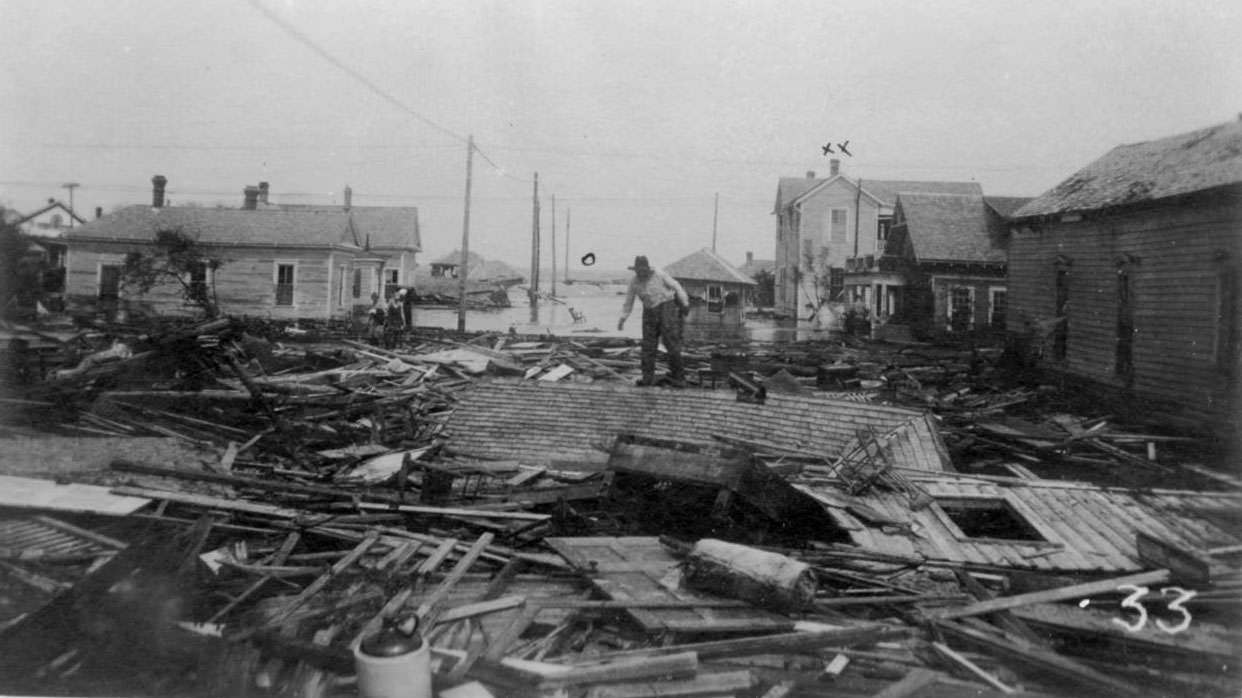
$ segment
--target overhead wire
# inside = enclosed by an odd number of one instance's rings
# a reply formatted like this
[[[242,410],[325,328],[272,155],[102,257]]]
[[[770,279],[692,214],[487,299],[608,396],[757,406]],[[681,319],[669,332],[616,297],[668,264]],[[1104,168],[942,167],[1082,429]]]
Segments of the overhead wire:
[[[264,6],[260,0],[249,0],[253,7],[288,34],[336,67],[364,85],[375,94],[407,114],[462,143],[471,143],[470,139],[438,123],[418,112],[350,66],[337,58],[297,28]],[[476,142],[470,146],[499,174],[513,180],[526,183],[533,181],[511,175],[480,148]]]

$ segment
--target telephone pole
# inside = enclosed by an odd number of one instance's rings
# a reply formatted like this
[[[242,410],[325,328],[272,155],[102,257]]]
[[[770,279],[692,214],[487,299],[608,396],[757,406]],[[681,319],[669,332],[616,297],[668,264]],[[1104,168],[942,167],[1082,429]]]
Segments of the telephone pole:
[[[73,229],[75,221],[74,196],[74,190],[81,185],[76,182],[70,182],[62,185],[62,187],[68,190],[69,194],[69,213],[70,211],[69,227]]]
[[[713,219],[712,251],[716,252],[717,231],[719,196],[718,191],[715,195],[715,199]]]
[[[570,207],[567,211],[567,219],[565,236],[564,269],[565,281],[568,286],[570,280],[569,273],[570,264],[569,259],[569,246],[571,226],[571,218],[572,210]]]
[[[468,136],[467,153],[465,196],[461,250],[459,266],[459,298],[457,324],[457,331],[462,332],[466,330],[466,310],[469,244],[469,231],[471,196],[472,180],[472,162],[474,149],[472,133]]]
[[[554,193],[551,198],[551,212],[552,216],[551,231],[551,287],[550,293],[553,298],[556,296],[556,279],[557,271],[556,248],[556,197]]]
[[[532,308],[536,306],[538,302],[539,269],[540,249],[540,224],[538,192],[538,172],[534,172],[534,177],[532,207],[532,241],[531,264],[530,295],[530,301]]]

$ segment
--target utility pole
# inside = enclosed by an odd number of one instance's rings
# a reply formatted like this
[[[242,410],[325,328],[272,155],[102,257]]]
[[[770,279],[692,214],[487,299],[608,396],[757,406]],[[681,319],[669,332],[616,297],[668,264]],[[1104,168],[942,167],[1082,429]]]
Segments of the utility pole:
[[[69,225],[70,229],[74,227],[75,212],[74,211],[74,190],[81,185],[76,182],[68,182],[61,186],[69,191],[69,210],[70,214]]]
[[[534,177],[532,207],[532,247],[531,260],[530,303],[533,309],[538,303],[540,244],[539,236],[540,230],[538,188],[538,172],[534,172]]]
[[[569,259],[569,247],[571,224],[571,218],[572,210],[570,207],[567,211],[567,219],[565,237],[564,268],[564,278],[567,286],[570,280],[569,273],[570,264]]]
[[[461,251],[459,266],[459,298],[457,328],[458,332],[464,332],[466,327],[466,310],[468,266],[469,256],[469,230],[472,178],[472,162],[474,149],[472,133],[468,136],[467,153],[465,195]]]
[[[713,221],[712,250],[714,252],[716,251],[717,231],[719,196],[718,191],[715,195],[715,199]]]
[[[556,248],[556,197],[554,193],[551,198],[551,212],[552,216],[551,231],[551,287],[550,293],[554,299],[556,295],[556,279],[557,271]]]

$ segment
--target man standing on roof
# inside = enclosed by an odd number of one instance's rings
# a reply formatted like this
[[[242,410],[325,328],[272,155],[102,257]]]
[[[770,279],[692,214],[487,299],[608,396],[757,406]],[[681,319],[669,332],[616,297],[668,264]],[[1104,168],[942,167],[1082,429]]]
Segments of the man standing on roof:
[[[683,321],[689,310],[689,299],[685,291],[677,281],[661,270],[652,268],[646,256],[636,256],[634,265],[628,268],[636,273],[630,283],[617,328],[621,331],[632,310],[635,298],[641,299],[643,305],[641,355],[642,378],[637,385],[644,386],[655,385],[654,375],[656,355],[659,343],[663,341],[668,357],[670,382],[673,387],[685,387],[684,368],[681,354]]]

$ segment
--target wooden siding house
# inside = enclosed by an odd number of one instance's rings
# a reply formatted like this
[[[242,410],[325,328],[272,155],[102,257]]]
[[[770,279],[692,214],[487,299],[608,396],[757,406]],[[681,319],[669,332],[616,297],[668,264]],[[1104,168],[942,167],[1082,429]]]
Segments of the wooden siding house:
[[[73,229],[67,236],[66,295],[71,309],[88,312],[121,310],[164,315],[190,315],[200,311],[186,300],[181,285],[168,282],[139,297],[125,287],[120,273],[125,257],[131,251],[153,251],[157,230],[177,230],[195,240],[208,255],[224,261],[216,271],[204,270],[201,277],[189,280],[214,289],[218,309],[224,313],[286,319],[349,319],[371,304],[371,293],[383,294],[386,280],[412,278],[415,255],[420,248],[417,208],[356,209],[341,207],[271,205],[266,202],[266,187],[247,186],[241,209],[164,206],[164,177],[155,177],[152,205],[132,205]]]
[[[850,302],[874,324],[892,323],[908,326],[915,336],[960,335],[1000,332],[1004,330],[1006,315],[1006,252],[1009,235],[1005,213],[1028,199],[995,199],[983,196],[981,190],[970,194],[905,192],[897,195],[892,228],[881,255],[849,258],[846,268],[847,283],[854,291]]]
[[[743,300],[756,283],[712,250],[703,248],[664,267],[664,271],[680,283],[690,298],[691,306],[686,321],[687,325],[738,328],[744,323]]]
[[[1171,417],[1180,416],[1237,438],[1239,411],[1239,269],[1242,256],[1242,120],[1178,135],[1117,147],[1016,212],[1010,250],[1010,327],[1018,344],[1043,367],[1108,389],[1102,392],[1137,399]]]
[[[839,326],[841,317],[854,296],[869,298],[870,285],[857,290],[848,288],[845,266],[847,259],[881,254],[891,226],[896,197],[899,192],[914,192],[972,194],[980,191],[978,183],[968,182],[924,182],[881,180],[862,181],[850,179],[841,173],[838,160],[831,160],[829,178],[817,178],[814,172],[808,172],[805,178],[780,178],[773,212],[776,216],[775,302],[777,311],[783,315],[825,323],[829,327]]]

